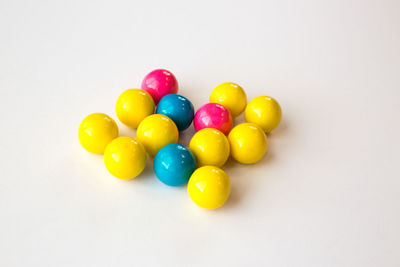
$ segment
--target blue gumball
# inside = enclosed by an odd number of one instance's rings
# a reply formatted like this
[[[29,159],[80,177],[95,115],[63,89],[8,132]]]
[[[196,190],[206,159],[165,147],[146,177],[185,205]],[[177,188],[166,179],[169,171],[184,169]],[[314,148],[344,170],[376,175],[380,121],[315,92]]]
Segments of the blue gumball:
[[[165,146],[159,150],[154,159],[153,166],[155,173],[159,180],[165,184],[171,186],[179,186],[183,185],[187,183],[191,175],[196,168],[196,162],[194,157],[192,153],[189,149],[182,145],[177,143],[173,143]]]
[[[194,108],[192,103],[185,97],[181,95],[175,94],[168,94],[162,98],[158,104],[156,111],[157,114],[161,114],[167,116],[173,120],[180,131],[182,131],[188,128],[192,122],[194,117]]]

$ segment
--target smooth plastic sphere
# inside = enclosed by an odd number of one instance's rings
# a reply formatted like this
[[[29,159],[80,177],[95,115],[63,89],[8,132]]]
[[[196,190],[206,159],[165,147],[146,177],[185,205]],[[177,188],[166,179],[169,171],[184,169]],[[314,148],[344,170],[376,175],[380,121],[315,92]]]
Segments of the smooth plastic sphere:
[[[177,93],[178,91],[178,83],[174,75],[170,71],[163,69],[156,69],[146,75],[142,82],[141,88],[149,93],[152,97],[155,103],[157,105],[161,98],[168,94]]]
[[[194,203],[203,208],[210,209],[215,209],[221,207],[225,203],[229,196],[231,188],[231,185],[229,177],[223,170],[217,167],[213,166],[205,166],[196,170],[192,175],[188,183],[188,192],[190,196]]]
[[[99,154],[103,154],[105,149],[109,142],[110,142],[117,137],[119,132],[118,127],[116,123],[112,118],[105,114],[101,113],[93,113],[95,114],[88,115],[80,124],[78,132],[79,140],[81,144],[88,152]]]
[[[165,184],[171,186],[179,186],[183,185],[187,183],[190,177],[196,168],[196,162],[194,157],[192,153],[189,149],[182,145],[177,143],[169,144],[160,149],[156,155],[154,159],[153,166],[155,173],[159,180]]]
[[[199,131],[200,132],[195,133],[190,142],[189,147],[195,156],[198,166],[212,165],[213,166],[222,167],[226,162],[229,157],[230,153],[230,146],[229,142],[227,138],[221,131],[211,128],[207,128]]]
[[[234,159],[241,163],[246,164],[251,164],[256,162],[260,160],[264,155],[267,149],[267,139],[266,135],[262,129],[258,125],[251,123],[244,123],[238,125],[233,128],[228,137],[229,142],[231,147],[231,154]]]
[[[121,122],[128,126],[133,128],[137,128],[140,122],[146,117],[154,113],[155,106],[154,102],[152,98],[146,91],[139,89],[128,89],[121,94],[118,99],[116,103],[116,112],[117,116]]]
[[[179,133],[177,128],[174,122],[168,117],[164,115],[158,114],[154,114],[145,118],[139,125],[137,131],[137,137],[138,141],[142,144],[149,155],[155,156],[158,151],[167,144],[174,143],[178,142]]]
[[[237,84],[228,82],[221,84],[214,88],[210,96],[209,101],[213,103],[217,103],[222,105],[228,109],[233,117],[236,117],[242,113],[246,107],[247,99],[246,95],[242,87]]]
[[[267,96],[258,96],[251,100],[248,104],[245,110],[245,118],[247,122],[255,123],[261,127],[266,133],[270,132],[278,126],[280,122],[282,114],[280,105],[274,98]]]
[[[218,130],[222,132],[226,135],[228,134],[232,127],[233,122],[232,121],[232,117],[229,111],[223,106],[219,104],[213,103],[208,103],[199,108],[195,115],[194,122],[194,126],[197,132],[198,131],[205,128],[213,128]]]
[[[193,105],[186,97],[176,94],[168,94],[162,98],[158,104],[156,111],[157,114],[161,114],[167,116],[173,120],[178,128],[179,131],[182,131],[188,128],[192,122],[194,117],[194,109]]]

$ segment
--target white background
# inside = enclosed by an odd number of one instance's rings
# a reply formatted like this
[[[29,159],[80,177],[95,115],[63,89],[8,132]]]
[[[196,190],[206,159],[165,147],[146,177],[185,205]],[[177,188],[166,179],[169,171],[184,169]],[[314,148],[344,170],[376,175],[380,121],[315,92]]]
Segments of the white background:
[[[131,1],[56,1],[0,0],[0,165],[0,266],[305,266],[400,266],[400,174],[399,170],[400,106],[400,2],[396,0],[282,1]],[[77,131],[80,121],[91,112],[104,112],[116,119],[114,107],[118,95],[125,89],[139,87],[143,77],[154,68],[168,68],[178,77],[180,93],[191,99],[196,108],[207,102],[211,90],[220,83],[233,80],[243,86],[249,98],[265,94],[275,97],[283,108],[282,124],[269,136],[269,152],[258,164],[247,166],[230,161],[224,168],[231,178],[233,187],[231,197],[223,208],[213,211],[204,210],[194,205],[187,194],[186,187],[170,188],[157,181],[150,162],[142,175],[132,181],[120,181],[106,172],[101,156],[91,155],[78,144]],[[193,127],[182,134],[182,142],[186,145],[193,133]],[[135,136],[135,132],[119,124],[121,134]]]

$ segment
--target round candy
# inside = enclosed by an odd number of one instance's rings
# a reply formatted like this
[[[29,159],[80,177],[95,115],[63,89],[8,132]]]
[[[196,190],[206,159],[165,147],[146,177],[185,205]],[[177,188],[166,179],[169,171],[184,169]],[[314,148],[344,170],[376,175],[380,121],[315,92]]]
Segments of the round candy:
[[[267,138],[264,132],[258,125],[251,123],[243,123],[234,127],[230,133],[228,137],[230,144],[231,150],[231,154],[234,159],[241,163],[247,164],[251,164],[256,162],[260,160],[264,155],[266,151],[267,147]]]
[[[247,98],[245,93],[242,87],[237,84],[229,82],[221,84],[214,88],[209,98],[210,102],[220,104],[227,108],[231,112],[232,117],[236,117],[242,113],[246,106]]]
[[[175,123],[179,131],[185,130],[189,127],[193,120],[194,116],[194,109],[193,105],[186,97],[176,94],[168,94],[161,99],[157,106],[156,113],[159,114],[165,115],[172,119]]]
[[[190,142],[189,147],[195,156],[198,166],[212,165],[213,166],[222,167],[227,160],[230,154],[230,145],[227,138],[223,133],[218,130],[210,128],[206,128],[199,131],[200,132],[195,133]]]
[[[142,82],[141,88],[149,93],[152,97],[156,105],[164,95],[173,93],[177,93],[178,89],[178,83],[174,75],[170,71],[163,69],[157,69],[147,74]]]
[[[174,144],[169,144],[160,149],[157,153],[154,159],[153,166],[156,175],[160,181],[167,185],[172,186],[179,186],[183,185],[187,183],[191,175],[196,168],[196,162],[194,157],[190,150],[184,146],[175,142]]]
[[[139,125],[137,131],[137,138],[139,142],[143,145],[146,150],[151,156],[155,156],[159,149],[170,143],[178,143],[179,132],[174,122],[168,117],[164,115],[158,114],[154,114],[145,118]]]
[[[258,96],[251,100],[248,104],[245,110],[245,118],[247,122],[254,123],[258,125],[267,133],[271,132],[274,129],[279,125],[281,118],[281,108],[278,102],[274,98],[267,96]]]
[[[110,142],[117,137],[119,132],[118,127],[116,123],[112,118],[105,114],[101,113],[93,113],[95,114],[88,115],[81,123],[78,130],[79,140],[81,144],[87,151],[98,154],[103,154],[105,148],[108,144]]]
[[[145,151],[143,147],[135,138],[129,137],[123,136],[125,137],[119,137],[115,139],[107,145],[104,154],[104,162],[107,169],[112,175],[118,178],[123,179],[131,179],[135,177],[140,174],[143,170],[146,164],[146,155]]]
[[[205,128],[214,128],[221,131],[226,135],[228,134],[232,127],[232,117],[229,111],[223,106],[219,104],[213,103],[208,103],[199,108],[195,115],[194,122],[194,126],[197,132],[198,131]]]
[[[128,89],[121,94],[118,99],[116,103],[116,112],[117,116],[121,122],[128,126],[133,128],[137,128],[140,122],[146,117],[154,113],[155,104],[152,98],[146,91],[139,89]]]
[[[221,207],[225,203],[229,196],[231,188],[230,180],[228,175],[221,169],[217,167],[213,166],[205,166],[197,169],[192,175],[188,183],[188,191],[189,195],[193,201],[199,206],[208,209],[215,209]]]

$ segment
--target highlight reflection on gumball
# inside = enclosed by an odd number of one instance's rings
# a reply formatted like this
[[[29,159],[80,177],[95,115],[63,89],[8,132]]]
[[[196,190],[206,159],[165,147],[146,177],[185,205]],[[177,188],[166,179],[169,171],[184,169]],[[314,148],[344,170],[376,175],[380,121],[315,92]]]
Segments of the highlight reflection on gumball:
[[[213,103],[208,103],[204,105],[196,112],[194,120],[194,126],[197,132],[198,131],[205,128],[212,128],[222,131],[226,136],[232,128],[233,121],[232,123],[232,117],[228,109],[223,106],[219,104]]]
[[[170,71],[163,69],[156,69],[146,75],[142,82],[141,88],[149,93],[152,97],[156,105],[164,95],[175,93],[174,94],[178,92],[178,83],[174,75]]]

